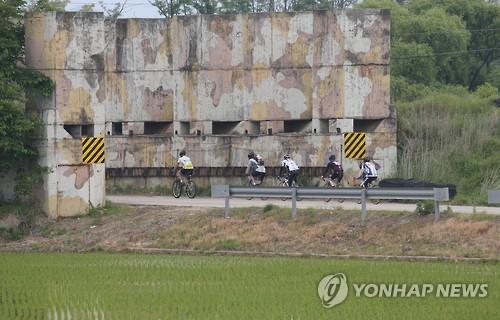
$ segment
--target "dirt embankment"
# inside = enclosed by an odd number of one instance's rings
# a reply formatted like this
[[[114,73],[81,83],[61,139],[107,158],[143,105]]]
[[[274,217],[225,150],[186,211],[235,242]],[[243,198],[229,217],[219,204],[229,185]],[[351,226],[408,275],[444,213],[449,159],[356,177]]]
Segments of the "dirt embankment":
[[[40,217],[33,226],[29,234],[22,239],[14,241],[0,240],[0,250],[83,251],[97,250],[118,251],[129,249],[156,248],[205,250],[239,250],[261,252],[319,254],[362,255],[473,257],[500,259],[500,217],[472,217],[446,216],[438,223],[433,223],[433,217],[423,217],[405,214],[372,214],[364,226],[359,225],[359,213],[346,211],[300,210],[296,220],[289,219],[289,210],[275,207],[235,209],[230,219],[224,219],[222,209],[163,207],[132,207],[120,206],[114,208],[112,214],[103,211],[84,217],[55,220]]]

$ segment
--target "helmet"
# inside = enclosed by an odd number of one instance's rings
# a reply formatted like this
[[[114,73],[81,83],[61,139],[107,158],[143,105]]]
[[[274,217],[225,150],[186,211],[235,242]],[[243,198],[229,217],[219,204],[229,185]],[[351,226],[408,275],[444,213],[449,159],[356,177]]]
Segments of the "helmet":
[[[186,151],[185,150],[182,150],[182,152],[181,150],[179,154],[182,158],[182,156],[186,155]]]
[[[255,154],[252,150],[248,155],[249,160],[250,159],[255,158]]]
[[[286,159],[290,159],[290,155],[289,154],[285,154],[283,158]]]
[[[335,161],[336,158],[335,155],[334,156],[333,154],[329,156],[329,160],[331,161]]]

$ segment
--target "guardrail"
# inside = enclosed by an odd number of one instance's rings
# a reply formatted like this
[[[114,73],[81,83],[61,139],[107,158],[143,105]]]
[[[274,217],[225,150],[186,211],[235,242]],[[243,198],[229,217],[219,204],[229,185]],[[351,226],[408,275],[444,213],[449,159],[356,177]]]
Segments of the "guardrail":
[[[500,204],[500,190],[491,190],[489,191],[488,192],[488,204]]]
[[[425,188],[421,189],[411,188],[372,188],[368,189],[358,188],[306,188],[260,187],[247,187],[223,185],[215,185],[211,187],[212,193],[212,198],[225,198],[225,217],[228,218],[230,213],[229,201],[231,197],[260,197],[277,198],[290,197],[292,201],[291,206],[291,214],[294,219],[297,214],[296,202],[298,198],[321,199],[337,198],[340,199],[361,199],[361,221],[363,224],[367,216],[366,201],[370,199],[420,200],[434,200],[435,204],[435,222],[439,221],[440,217],[439,202],[449,200],[449,192],[448,188]]]

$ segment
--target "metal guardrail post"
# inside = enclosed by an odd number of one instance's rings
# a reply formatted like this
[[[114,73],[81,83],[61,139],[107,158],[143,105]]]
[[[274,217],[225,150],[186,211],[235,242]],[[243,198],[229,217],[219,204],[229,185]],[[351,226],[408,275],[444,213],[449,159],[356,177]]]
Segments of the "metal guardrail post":
[[[439,201],[437,200],[435,200],[435,222],[438,222],[440,219],[440,212]]]
[[[229,218],[230,216],[229,217],[230,212],[229,201],[230,197],[228,196],[226,196],[225,199],[225,205],[224,216],[225,218]]]
[[[488,204],[500,204],[500,190],[491,190],[489,191],[488,192]]]
[[[367,213],[366,206],[366,189],[362,189],[361,192],[361,224],[364,224],[366,217]]]
[[[448,201],[449,199],[449,189],[447,188],[433,188],[435,205],[435,222],[438,222],[440,219],[440,201]]]
[[[295,187],[293,188],[292,189],[292,209],[291,214],[293,219],[297,218],[296,217],[297,211],[296,205],[297,195],[297,191]]]

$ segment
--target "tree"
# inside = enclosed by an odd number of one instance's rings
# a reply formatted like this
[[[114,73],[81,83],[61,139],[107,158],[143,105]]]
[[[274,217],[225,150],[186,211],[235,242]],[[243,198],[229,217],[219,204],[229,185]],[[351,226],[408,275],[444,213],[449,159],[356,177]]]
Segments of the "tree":
[[[252,12],[259,12],[254,10],[256,10],[256,1],[240,0],[225,0],[220,3],[222,4],[221,5],[219,10],[221,13],[228,14],[234,14]]]
[[[79,11],[82,12],[94,12],[95,6],[95,4],[86,4],[82,6]]]
[[[60,11],[58,12],[65,11],[66,6],[69,2],[69,0],[33,0],[26,4],[26,10],[29,12],[52,11]]]
[[[187,13],[188,11],[187,5],[188,1],[186,0],[148,0],[151,4],[157,8],[160,14],[161,14],[167,18],[171,18],[178,15],[182,15]]]
[[[190,1],[189,6],[191,8],[197,13],[200,14],[214,14],[218,11],[218,7],[219,1],[215,0],[193,0],[195,1]]]
[[[23,172],[34,172],[38,168],[35,164],[37,157],[36,149],[30,143],[33,131],[37,126],[38,121],[25,116],[25,103],[27,99],[39,96],[49,97],[53,89],[53,84],[50,79],[37,71],[23,66],[24,42],[23,20],[26,4],[24,0],[5,0],[0,3],[0,172],[21,168]],[[25,174],[24,178],[29,180],[33,177]],[[22,181],[18,185],[27,186]]]
[[[107,19],[115,22],[122,13],[124,9],[127,4],[127,0],[123,1],[122,3],[118,2],[114,4],[114,7],[110,8],[108,8],[102,0],[100,2],[99,0],[99,5],[102,9]]]
[[[500,50],[497,49],[500,42],[500,10],[500,6],[495,2],[480,0],[414,0],[409,3],[409,7],[412,12],[419,14],[432,8],[439,7],[446,11],[448,14],[460,17],[471,34],[470,41],[468,45],[468,49],[471,53],[466,56],[468,68],[467,80],[466,84],[470,90],[473,90],[479,85],[483,83],[491,69],[492,64],[495,60],[500,59]]]
[[[447,14],[442,8],[433,8],[424,12],[420,15],[411,15],[399,24],[399,30],[394,31],[399,41],[410,43],[413,42],[428,45],[432,50],[431,55],[424,58],[434,59],[435,63],[437,80],[444,83],[467,85],[468,64],[463,54],[467,51],[470,38],[470,32],[466,29],[465,25],[460,17]]]
[[[435,59],[432,48],[428,44],[412,42],[395,42],[391,51],[393,57],[391,61],[391,76],[403,76],[409,81],[415,83],[420,83],[428,85],[432,84],[436,78],[436,66]]]

